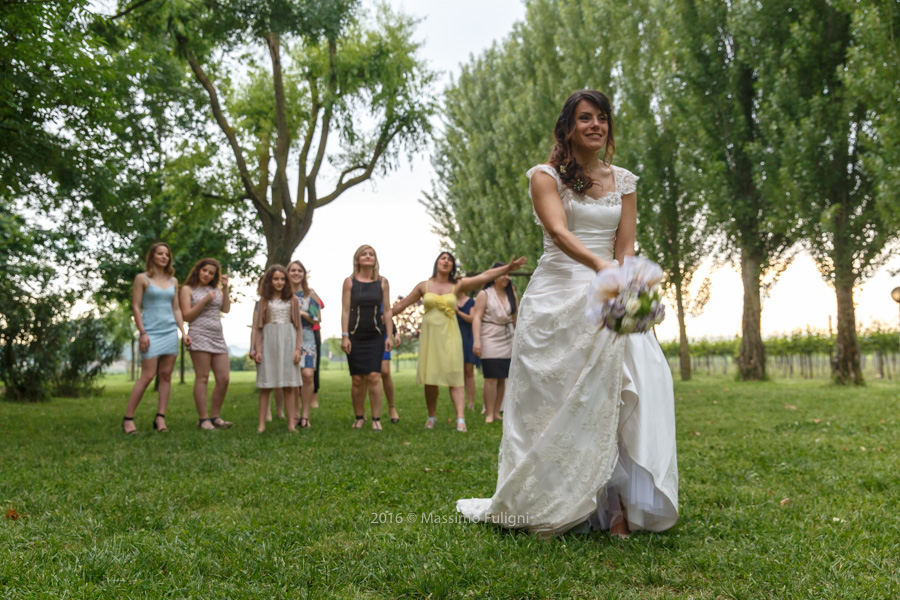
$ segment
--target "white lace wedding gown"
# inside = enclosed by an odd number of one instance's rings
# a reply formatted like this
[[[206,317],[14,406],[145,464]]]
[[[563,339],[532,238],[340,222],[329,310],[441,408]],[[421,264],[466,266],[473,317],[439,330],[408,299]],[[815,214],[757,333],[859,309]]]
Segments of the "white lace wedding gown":
[[[674,425],[674,401],[670,370],[653,333],[622,336],[590,325],[585,317],[586,289],[595,273],[557,249],[544,231],[544,251],[520,304],[507,387],[497,486],[492,498],[459,499],[456,509],[466,518],[547,535],[559,534],[583,523],[605,528],[621,513],[618,501],[621,497],[631,529],[666,530],[677,521],[677,470]],[[555,178],[566,213],[568,228],[592,251],[606,260],[612,260],[623,195],[635,191],[637,177],[625,169],[614,167],[616,190],[596,200],[563,187],[554,168],[542,164],[527,172],[545,171]]]

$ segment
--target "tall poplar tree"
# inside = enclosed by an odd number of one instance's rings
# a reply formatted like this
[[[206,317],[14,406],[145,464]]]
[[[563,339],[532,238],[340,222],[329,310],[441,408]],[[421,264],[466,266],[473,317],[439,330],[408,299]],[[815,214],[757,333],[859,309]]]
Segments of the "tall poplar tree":
[[[794,15],[788,2],[777,0],[761,3],[739,0],[725,3],[718,0],[678,0],[671,4],[673,49],[690,117],[690,137],[684,141],[692,146],[711,222],[722,235],[721,257],[739,264],[744,289],[741,345],[738,360],[739,375],[743,379],[765,379],[766,356],[761,334],[761,314],[763,291],[788,266],[799,232],[799,221],[796,208],[774,185],[772,175],[780,167],[780,156],[771,152],[771,138],[780,135],[777,123],[761,121],[760,107],[771,101],[772,89],[764,74],[780,65]]]
[[[839,383],[863,384],[853,296],[854,288],[897,252],[900,232],[889,220],[889,215],[898,203],[898,193],[877,185],[879,143],[882,135],[881,112],[872,109],[872,97],[847,85],[847,74],[856,71],[851,52],[859,42],[853,32],[853,14],[844,7],[822,0],[798,3],[799,18],[792,29],[790,54],[794,57],[777,75],[780,82],[778,97],[769,118],[783,122],[784,135],[779,150],[786,158],[782,168],[781,185],[792,198],[803,199],[796,204],[802,216],[805,242],[823,276],[835,290],[837,305],[837,334],[832,363],[833,378]],[[893,90],[900,89],[900,79],[894,77]]]
[[[623,31],[640,31],[642,35],[625,35],[617,39],[613,50],[618,54],[616,124],[622,124],[620,149],[617,153],[641,178],[638,187],[638,217],[637,240],[639,253],[657,262],[664,269],[668,294],[674,302],[675,316],[678,322],[680,375],[682,380],[691,380],[691,358],[685,316],[699,313],[709,298],[709,280],[704,281],[695,294],[691,295],[691,284],[696,270],[710,250],[706,228],[705,195],[691,169],[693,162],[691,146],[683,142],[691,136],[690,123],[685,114],[687,100],[677,76],[669,49],[675,42],[665,25],[669,17],[667,4],[651,0],[638,0],[621,7],[621,15],[615,20]]]

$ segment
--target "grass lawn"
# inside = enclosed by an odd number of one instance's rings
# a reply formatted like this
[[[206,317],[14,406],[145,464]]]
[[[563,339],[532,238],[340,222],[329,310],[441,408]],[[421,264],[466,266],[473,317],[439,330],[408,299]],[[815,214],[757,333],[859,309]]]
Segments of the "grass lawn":
[[[744,384],[712,376],[676,386],[681,512],[680,524],[665,534],[637,534],[624,543],[598,533],[545,540],[488,526],[455,522],[455,500],[493,493],[501,426],[486,426],[476,414],[469,415],[469,434],[455,433],[448,393],[442,391],[437,429],[426,432],[424,399],[409,369],[396,376],[401,423],[384,422],[384,433],[350,430],[349,376],[337,370],[323,373],[322,407],[312,412],[312,429],[290,436],[280,420],[263,435],[256,435],[256,397],[251,373],[235,373],[223,415],[237,423],[230,431],[197,431],[190,385],[175,385],[168,413],[169,435],[151,431],[156,397],[147,395],[135,419],[141,434],[126,437],[119,428],[130,384],[124,376],[108,377],[101,396],[28,405],[0,402],[0,515],[14,509],[21,519],[0,518],[0,598],[616,598],[899,598],[900,586],[900,383],[873,382],[863,389],[838,389],[818,380]]]

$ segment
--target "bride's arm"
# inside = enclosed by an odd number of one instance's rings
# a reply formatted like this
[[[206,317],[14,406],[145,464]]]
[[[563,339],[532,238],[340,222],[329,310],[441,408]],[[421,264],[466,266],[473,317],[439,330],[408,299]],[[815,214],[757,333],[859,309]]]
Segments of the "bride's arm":
[[[532,175],[531,183],[532,199],[534,210],[554,244],[567,255],[577,261],[597,271],[612,266],[612,263],[605,260],[592,253],[567,227],[566,215],[557,188],[556,180],[549,173],[537,172]]]
[[[635,256],[634,246],[636,231],[636,191],[622,196],[621,215],[619,225],[616,233],[615,256],[620,264],[623,262],[625,256]]]

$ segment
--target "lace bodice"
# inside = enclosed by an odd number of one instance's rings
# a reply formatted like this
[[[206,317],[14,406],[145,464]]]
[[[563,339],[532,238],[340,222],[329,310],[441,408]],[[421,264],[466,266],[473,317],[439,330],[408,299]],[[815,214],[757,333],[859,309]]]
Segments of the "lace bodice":
[[[273,299],[268,301],[267,318],[267,324],[291,324],[291,302],[287,300],[277,299]]]
[[[616,233],[621,215],[622,196],[635,191],[638,177],[629,171],[612,165],[616,189],[597,199],[578,193],[563,185],[559,175],[551,165],[542,164],[534,167],[527,172],[529,179],[538,171],[548,173],[555,179],[565,212],[567,221],[567,228],[577,236],[587,248],[602,258],[610,261],[613,257]],[[553,263],[560,267],[575,265],[575,261],[557,249],[544,229],[544,255],[541,259],[541,263]],[[543,226],[535,213],[536,221]]]

